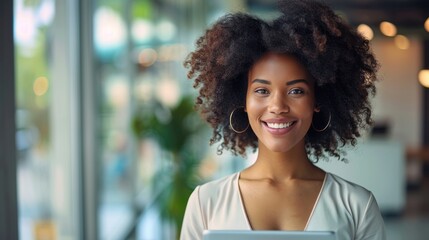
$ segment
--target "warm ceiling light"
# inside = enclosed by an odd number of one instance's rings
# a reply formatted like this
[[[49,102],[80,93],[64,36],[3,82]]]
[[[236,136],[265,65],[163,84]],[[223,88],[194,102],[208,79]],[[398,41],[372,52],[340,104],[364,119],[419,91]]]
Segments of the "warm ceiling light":
[[[409,48],[410,44],[410,42],[408,38],[406,36],[402,35],[397,35],[394,39],[394,41],[396,45],[399,49],[405,50]]]
[[[427,29],[425,30],[429,32],[429,17],[428,17],[425,22],[424,24],[424,28]]]
[[[364,36],[367,40],[372,40],[374,36],[373,30],[368,25],[364,24],[360,24],[357,28],[358,32]]]
[[[389,22],[385,21],[383,21],[382,23],[381,21],[380,28],[381,32],[386,36],[392,37],[396,35],[397,31],[397,29],[395,25]]]
[[[418,75],[419,80],[420,84],[427,88],[429,88],[429,69],[423,69],[422,71],[421,69]]]

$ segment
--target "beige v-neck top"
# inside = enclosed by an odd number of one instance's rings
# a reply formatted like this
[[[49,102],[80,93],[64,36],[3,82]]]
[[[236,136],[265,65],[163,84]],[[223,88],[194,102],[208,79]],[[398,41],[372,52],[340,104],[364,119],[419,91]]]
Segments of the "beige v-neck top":
[[[331,173],[327,173],[318,197],[305,227],[305,231],[323,231],[327,230],[336,232],[336,238],[340,240],[386,240],[384,223],[374,196],[371,192],[362,187],[347,181]],[[241,197],[238,180],[241,173],[236,173],[221,179],[209,182],[197,187],[193,192],[189,198],[183,222],[180,240],[198,240],[202,239],[203,230],[252,230],[247,217]]]

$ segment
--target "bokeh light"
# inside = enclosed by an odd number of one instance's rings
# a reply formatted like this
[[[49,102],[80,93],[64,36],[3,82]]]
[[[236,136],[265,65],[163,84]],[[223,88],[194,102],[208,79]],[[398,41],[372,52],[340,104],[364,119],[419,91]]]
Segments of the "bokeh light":
[[[156,95],[158,99],[162,104],[166,106],[171,107],[175,106],[178,102],[180,98],[180,90],[177,82],[171,79],[163,79],[158,83],[156,91]]]
[[[95,18],[95,43],[97,48],[101,50],[108,50],[113,49],[119,47],[125,43],[126,35],[126,29],[125,24],[122,18],[113,10],[107,7],[101,7],[96,10],[94,18]]]
[[[21,7],[20,8],[18,4],[15,15],[16,13],[14,28],[14,37],[16,42],[20,45],[24,47],[30,48],[34,47],[36,39],[37,29],[36,22],[36,18],[34,13],[32,9]]]
[[[153,28],[152,24],[148,21],[143,19],[138,19],[133,22],[132,27],[132,36],[134,41],[138,43],[144,43],[150,41],[153,36]]]
[[[118,79],[112,79],[108,86],[107,93],[109,102],[116,108],[118,109],[122,109],[126,106],[127,106],[129,98],[129,89],[126,81],[122,79],[120,78],[122,77],[115,77]]]
[[[138,63],[145,67],[148,67],[154,64],[156,61],[158,57],[158,55],[156,51],[154,49],[150,48],[146,48],[141,51],[138,56]]]
[[[408,49],[410,47],[410,43],[409,39],[406,36],[402,35],[399,35],[395,36],[394,40],[395,44],[399,49],[404,50]]]
[[[171,21],[165,20],[161,20],[157,25],[157,30],[156,28],[158,38],[162,41],[167,42],[173,39],[176,34],[176,27]]]
[[[374,36],[373,29],[372,31],[371,27],[365,24],[360,24],[357,28],[358,32],[362,34],[367,40],[372,40]]]
[[[33,88],[34,94],[37,96],[43,96],[48,90],[49,86],[49,82],[47,78],[45,77],[39,77],[34,81]]]
[[[429,69],[423,69],[422,71],[421,69],[418,75],[419,81],[421,85],[427,88],[429,88]]]
[[[384,21],[380,23],[380,30],[385,36],[392,37],[396,35],[397,31],[397,30],[396,26],[392,23],[385,21]]]
[[[45,26],[50,24],[52,21],[54,17],[55,10],[55,6],[53,2],[53,0],[45,0],[41,2],[41,6],[39,7],[37,16],[40,24],[45,25]]]
[[[424,25],[425,30],[429,32],[429,17],[428,17],[425,22]]]

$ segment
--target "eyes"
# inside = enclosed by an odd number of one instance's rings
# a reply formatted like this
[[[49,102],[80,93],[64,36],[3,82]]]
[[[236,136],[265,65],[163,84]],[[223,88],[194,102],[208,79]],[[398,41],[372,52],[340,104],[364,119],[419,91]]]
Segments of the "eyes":
[[[288,95],[297,96],[304,95],[305,93],[305,91],[303,89],[299,88],[291,88],[287,93]],[[254,92],[259,95],[264,96],[271,94],[269,93],[271,92],[267,89],[263,88],[256,88]]]

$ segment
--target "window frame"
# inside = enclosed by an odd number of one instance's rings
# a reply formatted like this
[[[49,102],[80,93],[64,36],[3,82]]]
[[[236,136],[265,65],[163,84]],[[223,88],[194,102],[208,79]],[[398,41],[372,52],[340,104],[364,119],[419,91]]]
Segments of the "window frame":
[[[2,53],[0,57],[0,71],[2,74],[2,81],[0,81],[0,112],[2,116],[0,119],[0,126],[2,126],[2,133],[0,136],[0,223],[0,239],[18,239],[18,218],[17,195],[17,168],[16,155],[15,132],[16,127],[15,118],[15,78],[14,73],[15,65],[14,61],[13,16],[13,0],[5,0],[0,3],[0,16],[2,16],[2,21],[0,21],[0,30],[3,34],[0,34],[0,52]]]

